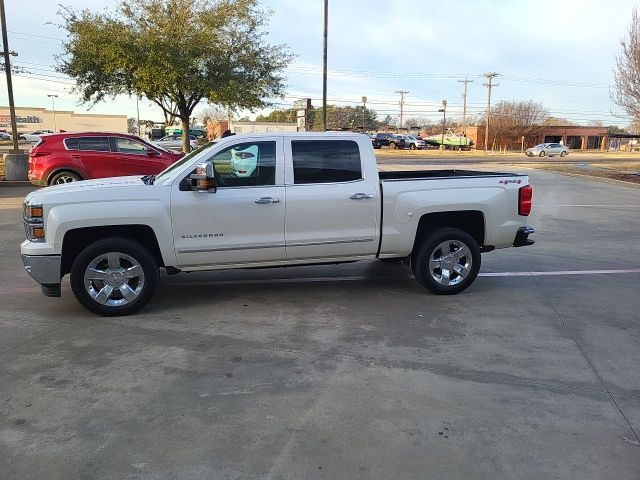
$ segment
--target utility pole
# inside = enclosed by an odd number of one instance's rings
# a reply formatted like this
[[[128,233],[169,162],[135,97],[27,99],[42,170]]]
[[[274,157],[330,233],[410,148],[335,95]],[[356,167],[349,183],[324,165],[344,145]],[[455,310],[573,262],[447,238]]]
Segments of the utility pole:
[[[473,80],[469,80],[466,78],[463,80],[458,80],[459,83],[464,83],[464,91],[462,95],[463,99],[463,136],[466,137],[466,123],[467,101],[467,87],[468,83],[472,83],[475,81]]]
[[[500,85],[492,83],[494,78],[499,75],[494,72],[489,72],[483,75],[488,79],[488,83],[482,84],[488,88],[487,109],[486,113],[485,136],[485,153],[488,149],[489,129],[490,121],[490,117],[491,95],[492,87]]]
[[[17,56],[16,51],[9,51],[4,0],[0,0],[0,21],[2,33],[2,41],[4,61],[7,83],[8,96],[10,112],[12,134],[13,146],[13,152],[19,153],[18,144],[17,122],[16,118],[12,82],[11,73],[10,56]]]
[[[364,134],[365,130],[365,118],[367,97],[362,95],[361,101],[362,99],[363,105],[362,126],[363,132]]]
[[[327,49],[328,27],[328,0],[324,0],[324,21],[323,44],[323,84],[322,115],[323,131],[327,131]]]
[[[399,127],[398,131],[402,130],[403,124],[403,113],[404,99],[404,95],[410,93],[407,91],[395,91],[395,93],[400,94],[400,103],[399,101],[400,108]]]
[[[447,101],[443,99],[442,102],[442,108],[437,111],[444,113],[443,114],[443,121],[442,130],[441,143],[439,149],[444,151],[445,147],[444,139],[446,127],[446,113]]]
[[[47,96],[52,99],[53,116],[54,124],[54,133],[57,133],[56,112],[55,107],[55,98],[58,98],[58,95],[54,94],[48,94]]]

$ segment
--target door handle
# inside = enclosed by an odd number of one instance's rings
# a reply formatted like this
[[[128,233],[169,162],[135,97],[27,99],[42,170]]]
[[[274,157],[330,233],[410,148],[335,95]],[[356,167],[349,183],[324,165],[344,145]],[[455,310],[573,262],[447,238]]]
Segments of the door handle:
[[[356,193],[349,196],[349,198],[353,200],[357,200],[370,199],[374,197],[374,195],[372,194],[367,194],[360,192],[358,193]]]
[[[268,197],[261,197],[261,198],[257,200],[256,199],[254,203],[259,204],[275,204],[280,202],[280,199],[276,198]]]

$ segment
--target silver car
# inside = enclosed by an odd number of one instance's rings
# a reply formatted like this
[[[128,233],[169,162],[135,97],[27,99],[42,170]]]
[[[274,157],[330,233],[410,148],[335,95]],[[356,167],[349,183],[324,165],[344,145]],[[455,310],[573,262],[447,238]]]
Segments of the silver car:
[[[164,137],[152,143],[163,148],[167,150],[172,151],[182,152],[183,147],[181,134],[173,134]],[[196,137],[193,135],[189,135],[189,143],[192,150],[196,149],[198,147]]]
[[[413,135],[406,135],[405,141],[408,148],[412,149],[412,150],[425,148],[426,144],[426,142],[422,139],[417,138],[417,136]]]
[[[538,156],[542,157],[547,156],[551,157],[557,155],[564,157],[569,153],[569,149],[565,146],[561,144],[557,143],[544,143],[535,146],[526,150],[525,149],[525,154],[530,157],[534,156]]]

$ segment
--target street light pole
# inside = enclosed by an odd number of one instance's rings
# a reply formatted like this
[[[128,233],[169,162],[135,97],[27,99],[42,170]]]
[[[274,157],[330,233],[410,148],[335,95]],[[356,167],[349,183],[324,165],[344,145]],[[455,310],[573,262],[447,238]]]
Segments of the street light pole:
[[[54,122],[54,133],[57,133],[56,112],[55,107],[55,98],[58,98],[58,95],[54,94],[48,94],[47,96],[52,99],[53,116]]]
[[[137,94],[136,96],[136,101],[137,119],[137,133],[139,137],[140,135],[140,123],[139,104],[139,98]]]
[[[18,144],[18,140],[17,123],[15,109],[11,73],[10,55],[17,56],[17,53],[13,51],[9,51],[4,0],[0,0],[0,21],[2,33],[3,52],[8,94],[12,133],[13,147],[15,153],[19,153]]]
[[[367,97],[362,95],[363,108],[362,122],[363,134],[365,130],[365,118]]]
[[[442,100],[442,108],[437,111],[442,112],[443,112],[443,119],[442,134],[441,141],[440,150],[444,150],[445,147],[444,142],[444,138],[446,126],[446,112],[447,102],[446,100]]]

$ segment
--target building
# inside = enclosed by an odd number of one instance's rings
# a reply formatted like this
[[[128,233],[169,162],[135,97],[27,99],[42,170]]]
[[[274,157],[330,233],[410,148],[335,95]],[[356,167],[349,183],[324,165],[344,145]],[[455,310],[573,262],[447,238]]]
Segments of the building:
[[[609,140],[609,136],[607,127],[586,126],[541,126],[535,134],[529,135],[519,140],[517,145],[506,145],[507,149],[514,149],[529,148],[542,143],[560,143],[573,150],[604,150],[608,148]],[[466,130],[467,135],[473,142],[476,149],[484,151],[485,125],[479,126],[469,126]],[[497,141],[493,148],[498,149],[506,146]],[[488,131],[491,137],[491,124]],[[490,141],[490,150],[492,146]]]
[[[71,111],[59,110],[50,110],[43,108],[15,107],[18,133],[28,133],[38,130],[49,130],[57,132],[63,131],[94,131],[127,132],[127,115],[80,114]],[[0,106],[0,131],[11,133],[11,120],[9,107]]]
[[[236,134],[257,133],[269,133],[292,132],[298,131],[298,127],[297,123],[260,122],[242,121],[232,121],[230,128],[231,132]]]

